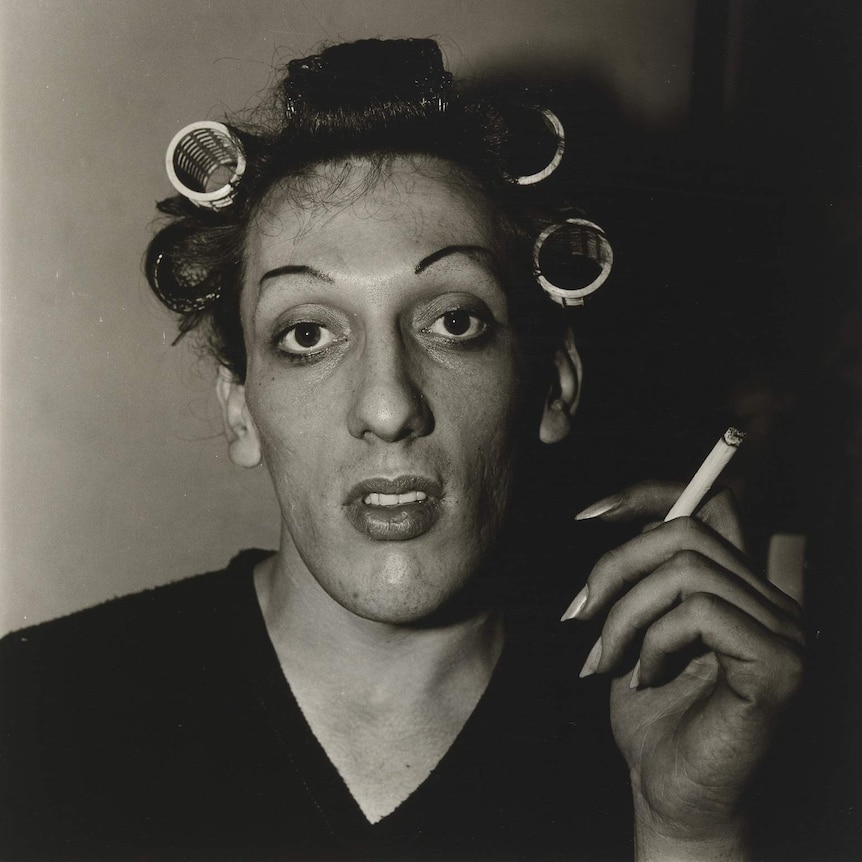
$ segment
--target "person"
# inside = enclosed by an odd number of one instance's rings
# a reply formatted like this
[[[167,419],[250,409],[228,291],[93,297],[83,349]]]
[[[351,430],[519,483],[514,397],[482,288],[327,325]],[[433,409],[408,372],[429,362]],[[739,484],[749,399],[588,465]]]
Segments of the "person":
[[[715,494],[695,515],[661,523],[681,487],[647,481],[589,506],[578,519],[625,529],[627,540],[600,553],[575,536],[562,558],[543,553],[558,524],[544,509],[554,447],[571,434],[583,371],[566,315],[607,275],[612,256],[604,232],[546,189],[564,148],[558,119],[526,99],[500,100],[453,83],[432,40],[371,41],[337,45],[289,65],[271,112],[260,126],[204,124],[177,144],[170,170],[181,193],[159,204],[169,220],[150,244],[145,268],[154,293],[180,317],[180,332],[204,331],[218,366],[217,385],[231,460],[240,467],[268,469],[281,510],[281,539],[276,552],[245,551],[223,570],[127,597],[7,636],[2,649],[3,858],[304,859],[746,859],[752,854],[750,799],[783,713],[801,684],[803,635],[799,607],[751,569],[729,495]]]

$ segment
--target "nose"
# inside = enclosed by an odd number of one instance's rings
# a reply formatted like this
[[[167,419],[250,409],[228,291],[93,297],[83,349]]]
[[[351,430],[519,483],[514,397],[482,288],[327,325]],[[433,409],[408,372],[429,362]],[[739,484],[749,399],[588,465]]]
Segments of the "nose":
[[[385,337],[367,341],[361,354],[354,359],[354,385],[348,418],[348,430],[354,438],[394,442],[427,435],[433,429],[433,415],[422,388],[420,376],[412,366],[409,353],[399,335],[391,334]]]

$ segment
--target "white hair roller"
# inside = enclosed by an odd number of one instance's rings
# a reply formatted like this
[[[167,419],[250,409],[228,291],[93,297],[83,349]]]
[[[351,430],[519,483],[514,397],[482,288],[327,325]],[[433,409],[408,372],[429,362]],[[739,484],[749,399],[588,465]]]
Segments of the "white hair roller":
[[[552,133],[556,141],[556,150],[550,162],[541,170],[532,174],[517,177],[513,180],[520,185],[530,185],[543,181],[558,168],[562,160],[565,148],[565,131],[563,125],[554,112],[545,108],[540,111],[545,124]]]
[[[244,173],[246,162],[240,142],[223,123],[211,121],[199,121],[186,126],[177,133],[171,141],[166,154],[166,168],[169,179],[178,192],[197,205],[213,209],[219,209],[231,203],[236,185]]]
[[[546,227],[536,240],[533,251],[534,273],[540,285],[553,301],[564,307],[583,305],[585,297],[597,290],[607,279],[613,264],[613,250],[603,230],[593,222],[579,218],[568,218],[563,222]],[[562,288],[550,282],[542,272],[540,261],[541,250],[546,240],[554,233],[563,228],[568,228],[568,240],[571,254],[584,257],[594,262],[599,268],[599,273],[594,280],[584,286],[575,288]]]

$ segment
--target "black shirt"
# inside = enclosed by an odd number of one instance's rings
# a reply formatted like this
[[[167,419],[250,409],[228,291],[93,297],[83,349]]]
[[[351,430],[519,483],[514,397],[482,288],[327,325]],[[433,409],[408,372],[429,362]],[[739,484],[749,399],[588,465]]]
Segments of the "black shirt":
[[[2,859],[396,859],[400,860],[617,859],[631,856],[631,805],[625,767],[609,733],[607,684],[600,679],[577,680],[577,672],[596,632],[557,622],[560,609],[535,604],[509,622],[505,648],[487,690],[455,742],[425,782],[391,814],[371,826],[309,728],[282,673],[257,602],[251,572],[266,552],[246,551],[225,569],[120,599],[7,636],[0,646],[2,813]]]

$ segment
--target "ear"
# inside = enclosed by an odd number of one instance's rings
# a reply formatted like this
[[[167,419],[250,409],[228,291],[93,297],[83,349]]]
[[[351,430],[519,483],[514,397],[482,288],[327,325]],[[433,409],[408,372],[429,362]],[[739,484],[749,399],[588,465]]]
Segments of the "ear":
[[[539,437],[542,442],[548,444],[560,442],[568,436],[572,427],[572,419],[579,403],[583,377],[583,369],[581,359],[576,347],[571,329],[567,327],[563,347],[555,352],[555,374],[548,391],[540,424]]]
[[[258,466],[262,460],[262,456],[259,436],[246,402],[244,385],[240,384],[226,367],[219,366],[217,383],[217,396],[222,409],[225,431],[228,440],[229,456],[235,465],[249,468]]]

